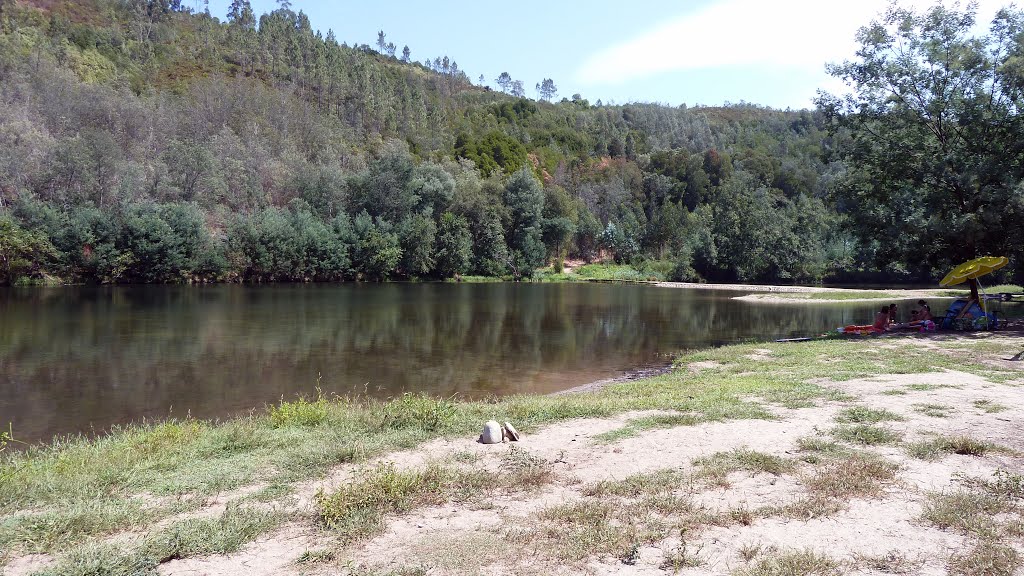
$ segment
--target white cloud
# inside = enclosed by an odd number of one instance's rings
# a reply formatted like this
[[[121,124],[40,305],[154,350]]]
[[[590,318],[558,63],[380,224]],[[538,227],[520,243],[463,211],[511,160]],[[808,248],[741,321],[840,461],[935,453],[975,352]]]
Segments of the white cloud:
[[[766,67],[823,73],[825,62],[837,62],[853,57],[856,49],[855,35],[858,28],[868,23],[889,5],[889,0],[834,1],[830,0],[720,0],[711,5],[662,25],[636,38],[610,47],[590,57],[576,72],[576,80],[585,85],[615,85],[668,72],[745,67]],[[978,16],[979,23],[987,23],[1006,0],[981,0]],[[925,8],[935,4],[934,0],[902,0],[902,6]]]

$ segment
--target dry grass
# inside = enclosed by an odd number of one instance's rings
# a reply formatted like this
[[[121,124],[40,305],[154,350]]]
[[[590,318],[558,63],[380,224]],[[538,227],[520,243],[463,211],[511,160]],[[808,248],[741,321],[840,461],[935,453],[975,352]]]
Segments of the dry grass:
[[[923,564],[923,560],[913,560],[909,558],[902,552],[898,550],[891,550],[884,554],[875,556],[865,555],[857,555],[855,558],[857,566],[876,572],[887,574],[915,574]]]
[[[720,452],[707,457],[697,459],[692,462],[699,469],[695,477],[710,484],[725,487],[729,485],[727,478],[728,474],[735,472],[744,471],[752,474],[765,473],[777,476],[794,471],[796,466],[793,461],[773,455],[744,448],[740,448],[727,452]]]
[[[670,571],[674,573],[678,572],[686,568],[694,568],[702,566],[704,563],[699,554],[702,548],[698,546],[696,550],[690,549],[685,540],[682,540],[679,545],[666,554],[662,562],[659,567],[663,570]]]
[[[545,509],[539,516],[540,525],[534,532],[512,536],[518,540],[527,539],[540,540],[546,549],[563,561],[578,563],[594,555],[609,555],[619,558],[626,557],[634,547],[653,544],[663,539],[669,531],[664,521],[652,518],[641,519],[628,513],[620,506],[590,499]]]
[[[688,477],[683,473],[674,469],[663,469],[652,473],[632,475],[621,481],[603,481],[585,486],[581,492],[586,496],[614,496],[634,498],[669,493],[681,487],[688,485]]]
[[[986,413],[999,413],[1010,409],[1009,407],[990,400],[976,400],[971,403],[974,407],[982,410]]]
[[[803,437],[797,440],[797,449],[801,454],[800,459],[805,462],[812,464],[817,464],[826,459],[838,456],[846,452],[848,450],[838,443],[820,438],[812,437]]]
[[[988,537],[996,535],[1000,526],[993,516],[1012,510],[1012,505],[1007,498],[982,492],[964,490],[929,495],[922,514],[923,519],[941,529],[952,529],[965,533]]]
[[[842,563],[830,557],[810,550],[791,552],[777,555],[762,559],[753,566],[732,572],[734,576],[840,576],[844,572]]]
[[[955,454],[981,457],[992,451],[1008,452],[1010,450],[993,443],[976,439],[962,435],[953,437],[940,436],[933,439],[909,444],[907,449],[911,456],[924,460],[936,460],[947,454]]]
[[[806,481],[807,488],[816,496],[840,500],[856,497],[876,496],[881,493],[885,485],[894,479],[899,466],[871,453],[854,453],[848,457],[831,462],[820,468],[815,475]]]
[[[382,465],[361,475],[359,480],[344,486],[330,494],[319,493],[316,497],[318,519],[326,527],[334,531],[344,543],[368,537],[381,531],[385,514],[406,512],[419,507],[470,500],[497,489],[519,490],[537,487],[550,481],[552,477],[550,464],[512,445],[503,459],[501,472],[492,472],[473,470],[469,471],[431,464],[421,470],[401,471],[390,465]]]
[[[951,406],[932,403],[922,403],[920,404],[914,404],[913,409],[917,412],[926,416],[938,418],[947,418],[957,410]]]
[[[950,576],[1013,576],[1021,565],[1021,558],[1019,553],[1013,548],[988,540],[981,540],[972,549],[952,556],[947,563],[947,571]]]

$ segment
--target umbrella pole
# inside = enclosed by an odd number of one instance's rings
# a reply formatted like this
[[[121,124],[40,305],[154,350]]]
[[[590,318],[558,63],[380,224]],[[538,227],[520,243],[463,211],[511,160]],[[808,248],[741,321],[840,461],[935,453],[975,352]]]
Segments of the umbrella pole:
[[[979,303],[987,319],[987,303],[984,297],[984,292],[983,287],[980,282],[980,280],[975,280],[977,286],[981,293],[981,298],[979,299]]]

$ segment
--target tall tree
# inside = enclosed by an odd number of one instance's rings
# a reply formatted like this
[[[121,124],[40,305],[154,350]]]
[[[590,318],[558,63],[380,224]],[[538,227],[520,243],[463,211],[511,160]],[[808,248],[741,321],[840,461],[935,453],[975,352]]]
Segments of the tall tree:
[[[505,187],[503,198],[504,203],[508,208],[508,217],[506,242],[510,250],[509,261],[516,276],[530,276],[533,269],[543,263],[546,249],[542,239],[542,210],[544,206],[544,194],[543,190],[531,171],[527,168],[523,168],[512,175]]]
[[[553,80],[549,78],[545,78],[544,80],[536,85],[536,89],[540,98],[540,99],[550,101],[557,96],[557,88]]]
[[[508,72],[502,72],[496,80],[496,82],[503,92],[508,92],[511,85],[513,81],[511,77]]]
[[[831,74],[843,80],[852,90],[845,98],[822,93],[817,102],[831,121],[832,132],[850,169],[839,190],[842,205],[852,216],[853,228],[875,251],[880,264],[939,270],[946,265],[985,254],[1007,253],[1024,259],[1024,136],[1024,70],[1021,66],[1024,13],[1013,8],[998,11],[987,35],[973,34],[977,5],[972,3],[962,11],[937,5],[921,13],[894,6],[858,33],[859,48],[856,60],[829,67]]]
[[[256,24],[256,18],[249,0],[232,0],[228,12],[228,20],[232,25],[248,30],[254,29]]]

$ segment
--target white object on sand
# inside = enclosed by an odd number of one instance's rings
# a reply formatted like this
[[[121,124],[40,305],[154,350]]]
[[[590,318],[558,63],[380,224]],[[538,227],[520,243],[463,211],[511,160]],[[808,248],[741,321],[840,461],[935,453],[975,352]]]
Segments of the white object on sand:
[[[503,439],[503,430],[500,424],[496,421],[492,421],[485,422],[479,441],[484,444],[493,444],[502,443]]]
[[[503,425],[504,432],[504,436],[511,441],[519,441],[520,435],[510,422],[505,421]]]

